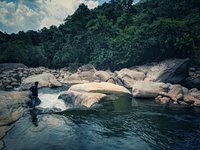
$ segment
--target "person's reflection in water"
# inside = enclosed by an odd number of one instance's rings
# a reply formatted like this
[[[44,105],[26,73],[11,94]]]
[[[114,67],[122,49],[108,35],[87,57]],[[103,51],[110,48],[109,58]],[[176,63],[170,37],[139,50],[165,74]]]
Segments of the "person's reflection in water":
[[[30,110],[30,113],[32,118],[32,122],[37,128],[38,124],[37,111],[38,110]]]

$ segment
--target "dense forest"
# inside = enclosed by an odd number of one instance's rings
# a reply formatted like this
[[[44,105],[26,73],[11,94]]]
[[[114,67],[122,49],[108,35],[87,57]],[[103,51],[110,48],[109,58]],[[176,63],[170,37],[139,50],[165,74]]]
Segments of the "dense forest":
[[[112,0],[108,3],[105,3],[97,8],[90,10],[86,5],[82,4],[78,8],[73,15],[67,17],[62,24],[58,27],[52,25],[49,29],[44,28],[39,31],[21,31],[16,34],[9,34],[0,32],[0,63],[11,62],[18,62],[23,63],[29,66],[44,66],[52,68],[64,67],[70,64],[85,64],[90,63],[101,69],[108,69],[115,70],[125,67],[129,67],[155,61],[159,61],[168,58],[183,58],[187,57],[200,56],[200,0],[142,0],[138,3],[132,6],[133,0]]]

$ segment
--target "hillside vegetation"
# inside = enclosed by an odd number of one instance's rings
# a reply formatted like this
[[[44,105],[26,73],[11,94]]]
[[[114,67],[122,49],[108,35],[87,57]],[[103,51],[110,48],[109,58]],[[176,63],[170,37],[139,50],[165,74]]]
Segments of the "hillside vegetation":
[[[11,62],[18,62],[23,63],[29,66],[44,66],[54,68],[67,66],[72,63],[83,64],[91,63],[99,69],[108,69],[115,70],[125,67],[129,67],[154,61],[158,61],[169,58],[182,58],[191,57],[199,54],[200,46],[200,0],[151,0],[141,1],[135,5],[132,5],[132,0],[112,0],[90,11],[86,5],[81,4],[74,14],[66,18],[63,24],[58,27],[52,25],[49,29],[44,28],[39,31],[29,31],[27,32],[21,31],[16,34],[9,34],[0,32],[0,63]]]

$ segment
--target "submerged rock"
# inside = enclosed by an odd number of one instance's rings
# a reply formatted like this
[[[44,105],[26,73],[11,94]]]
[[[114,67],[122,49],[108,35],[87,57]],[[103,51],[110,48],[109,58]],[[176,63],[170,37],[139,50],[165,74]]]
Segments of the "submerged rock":
[[[58,87],[63,86],[59,83],[61,82],[58,82],[54,75],[53,75],[49,73],[42,73],[44,74],[34,75],[29,77],[23,80],[21,85],[20,88],[21,90],[25,90],[29,89],[37,80],[39,83],[39,85],[37,86],[42,87]]]

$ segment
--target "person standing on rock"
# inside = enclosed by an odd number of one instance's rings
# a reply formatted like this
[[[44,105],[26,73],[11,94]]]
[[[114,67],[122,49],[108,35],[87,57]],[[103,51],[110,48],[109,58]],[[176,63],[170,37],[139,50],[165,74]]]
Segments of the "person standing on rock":
[[[38,97],[38,86],[39,82],[37,81],[36,81],[34,86],[33,86],[29,89],[32,93],[32,100],[31,104],[33,109],[36,110],[35,107],[36,106],[40,104],[41,102],[39,98]]]

